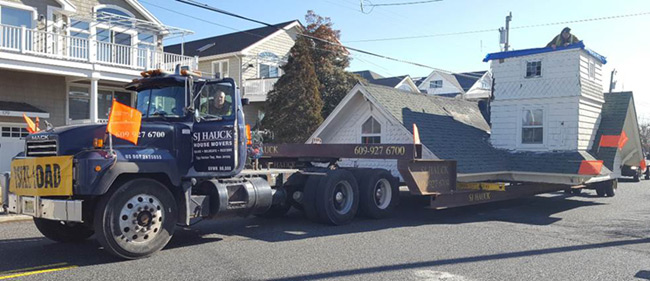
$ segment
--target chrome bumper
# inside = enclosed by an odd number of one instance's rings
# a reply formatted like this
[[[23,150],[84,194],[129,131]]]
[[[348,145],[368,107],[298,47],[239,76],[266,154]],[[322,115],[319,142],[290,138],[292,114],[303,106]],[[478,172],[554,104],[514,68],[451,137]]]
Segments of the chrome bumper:
[[[82,217],[82,204],[83,200],[68,200],[44,199],[39,197],[25,196],[19,196],[9,192],[9,173],[0,175],[0,187],[2,190],[2,204],[6,208],[6,212],[10,213],[26,215],[45,219],[61,221],[76,222],[83,222]]]

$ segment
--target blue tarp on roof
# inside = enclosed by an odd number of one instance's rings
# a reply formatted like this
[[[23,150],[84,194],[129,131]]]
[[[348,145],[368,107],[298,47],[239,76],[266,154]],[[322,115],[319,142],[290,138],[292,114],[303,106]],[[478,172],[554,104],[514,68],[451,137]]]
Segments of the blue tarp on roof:
[[[550,47],[518,50],[512,51],[493,53],[488,54],[484,59],[483,62],[486,62],[491,60],[500,59],[530,55],[564,50],[573,49],[582,49],[595,58],[599,60],[604,64],[608,63],[607,62],[606,58],[592,50],[585,47],[584,43],[581,40],[580,42],[564,47],[557,47],[555,50]]]

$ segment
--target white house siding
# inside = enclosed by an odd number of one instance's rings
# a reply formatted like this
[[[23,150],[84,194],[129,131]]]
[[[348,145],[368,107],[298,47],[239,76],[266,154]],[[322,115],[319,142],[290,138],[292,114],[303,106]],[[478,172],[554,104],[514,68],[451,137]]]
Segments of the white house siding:
[[[578,130],[578,97],[565,97],[561,98],[545,99],[544,98],[521,100],[504,100],[494,101],[491,105],[491,118],[492,124],[490,141],[495,147],[504,149],[534,151],[563,150],[573,150],[577,149]],[[530,109],[540,108],[544,110],[544,135],[543,137],[544,143],[540,145],[534,144],[521,144],[521,129],[524,109]]]
[[[204,75],[212,77],[216,74],[216,69],[213,73],[212,66],[213,62],[228,60],[228,77],[232,78],[237,82],[237,86],[241,87],[240,72],[240,61],[236,56],[231,56],[217,59],[205,60],[200,60],[198,66],[199,70],[204,73]]]
[[[599,101],[583,96],[581,96],[579,106],[579,125],[578,148],[580,150],[589,150],[592,146],[600,120],[603,102]]]
[[[425,90],[427,94],[436,95],[447,94],[458,93],[463,91],[456,86],[446,78],[436,72],[431,74],[428,78],[420,84],[419,89]],[[430,82],[436,80],[442,80],[442,88],[430,88]]]

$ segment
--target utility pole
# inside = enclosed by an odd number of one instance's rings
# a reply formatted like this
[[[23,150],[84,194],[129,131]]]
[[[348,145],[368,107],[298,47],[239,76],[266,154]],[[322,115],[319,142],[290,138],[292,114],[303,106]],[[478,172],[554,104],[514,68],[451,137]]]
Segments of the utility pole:
[[[500,43],[505,45],[504,46],[504,51],[508,51],[510,47],[509,42],[509,24],[512,19],[512,14],[511,11],[507,17],[506,15],[506,21],[505,28],[501,27],[500,29],[499,27],[500,39]]]
[[[510,46],[509,43],[509,24],[512,19],[512,14],[510,11],[508,16],[506,16],[505,38],[505,45],[504,47],[505,51],[508,51]]]
[[[615,80],[614,82],[614,76],[616,73],[616,69],[613,69],[611,72],[610,80],[609,93],[611,94],[615,86],[616,82]]]

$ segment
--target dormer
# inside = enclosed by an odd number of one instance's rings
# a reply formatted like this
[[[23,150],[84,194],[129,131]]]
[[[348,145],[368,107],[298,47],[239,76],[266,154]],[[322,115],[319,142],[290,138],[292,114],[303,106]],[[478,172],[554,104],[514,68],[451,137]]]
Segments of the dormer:
[[[607,62],[604,57],[586,48],[583,43],[580,42],[566,47],[529,49],[489,54],[484,61],[492,61],[490,66],[494,79],[494,99],[491,105],[491,142],[495,147],[512,150],[527,151],[586,150],[591,147],[600,118],[603,101],[602,65]]]

